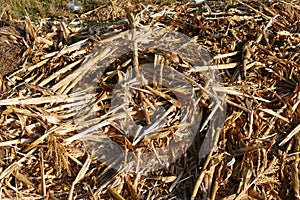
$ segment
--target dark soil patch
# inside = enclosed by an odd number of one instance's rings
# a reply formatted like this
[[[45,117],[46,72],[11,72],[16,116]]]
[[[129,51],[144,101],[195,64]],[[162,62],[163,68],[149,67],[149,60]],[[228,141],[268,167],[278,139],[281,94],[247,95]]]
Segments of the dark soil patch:
[[[22,59],[22,55],[26,48],[21,38],[24,34],[25,33],[24,29],[21,24],[16,24],[18,23],[11,24],[4,22],[0,22],[0,75],[4,76],[7,75],[15,70],[19,65]]]

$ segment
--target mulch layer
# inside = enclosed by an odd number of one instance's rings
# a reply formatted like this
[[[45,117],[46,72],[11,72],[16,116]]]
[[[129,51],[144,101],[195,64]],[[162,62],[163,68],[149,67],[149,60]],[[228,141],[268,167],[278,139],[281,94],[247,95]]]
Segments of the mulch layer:
[[[72,20],[50,21],[43,19],[35,23],[28,18],[23,21],[12,20],[9,14],[0,20],[0,199],[204,199],[300,199],[300,158],[300,1],[247,1],[235,0],[227,2],[207,0],[200,4],[175,3],[168,6],[121,3],[112,3],[84,13]],[[138,163],[143,161],[143,152],[157,153],[161,147],[170,145],[171,141],[183,137],[181,120],[185,117],[180,112],[178,98],[169,90],[156,83],[134,91],[130,97],[122,97],[127,106],[121,113],[112,108],[114,101],[113,96],[117,83],[129,76],[126,71],[133,69],[138,74],[138,65],[152,61],[157,66],[166,65],[192,82],[200,101],[194,102],[196,106],[201,106],[202,126],[196,133],[193,142],[179,158],[153,171],[130,163],[135,159]],[[127,54],[121,54],[107,66],[98,61],[114,51],[109,45],[118,40],[119,34],[142,27],[159,27],[182,34],[198,45],[208,53],[213,64],[203,62],[203,66],[194,66],[192,61],[171,52],[163,52],[158,49],[135,49]],[[217,116],[212,115],[218,107],[204,92],[209,85],[205,76],[211,72],[211,64],[217,70],[222,84],[211,86],[215,94],[225,94],[225,98],[217,97],[217,102],[226,105],[226,115],[223,127],[212,132],[212,147],[204,157],[199,156],[209,125]],[[154,120],[156,110],[162,108],[166,111],[163,128],[149,137],[130,136],[125,131],[127,125],[117,124],[116,120],[128,114],[135,123],[145,126]],[[120,155],[107,152],[110,146],[106,142],[108,138],[118,144],[127,152],[135,152],[128,165],[115,165],[126,161]],[[88,73],[90,79],[82,85],[83,75]],[[178,92],[184,95],[185,87],[179,87]],[[100,76],[98,71],[106,66],[105,72]],[[185,147],[177,146],[171,153]],[[90,96],[92,92],[96,94],[90,102]],[[157,166],[162,162],[157,155]],[[88,108],[82,108],[82,104],[89,104]],[[101,158],[106,155],[113,155],[108,158]],[[94,142],[86,143],[87,138]],[[107,48],[101,50],[104,43]],[[86,66],[92,66],[88,72]]]

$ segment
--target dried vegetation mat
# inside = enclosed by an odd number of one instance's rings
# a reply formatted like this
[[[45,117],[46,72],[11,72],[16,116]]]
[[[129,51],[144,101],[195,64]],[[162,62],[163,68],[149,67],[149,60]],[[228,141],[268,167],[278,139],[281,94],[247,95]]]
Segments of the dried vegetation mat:
[[[42,20],[34,24],[28,18],[23,22],[16,22],[9,16],[2,16],[0,27],[0,199],[188,199],[300,199],[299,185],[300,117],[300,1],[246,1],[234,0],[229,3],[208,0],[199,5],[183,5],[178,3],[168,6],[147,5],[137,4],[122,8],[117,3],[90,11],[71,21],[53,21]],[[224,83],[220,89],[226,93],[227,112],[224,126],[217,139],[214,147],[205,158],[198,159],[198,154],[205,131],[197,133],[194,142],[183,155],[168,166],[148,173],[132,172],[95,159],[96,153],[91,151],[82,141],[83,132],[96,123],[102,136],[115,141],[129,151],[135,151],[135,138],[127,137],[112,121],[119,116],[113,114],[110,108],[112,91],[117,81],[126,75],[125,70],[136,65],[139,59],[154,59],[158,62],[170,65],[180,72],[202,85],[201,73],[210,67],[196,67],[174,55],[148,51],[136,51],[133,55],[121,55],[108,67],[102,77],[93,74],[93,80],[99,84],[95,102],[89,107],[97,113],[97,118],[89,119],[88,111],[76,118],[82,123],[74,124],[74,116],[78,115],[78,108],[88,101],[90,89],[86,87],[84,91],[76,90],[76,84],[85,70],[82,64],[91,52],[103,41],[109,40],[118,33],[128,30],[132,24],[147,26],[160,26],[183,33],[195,41],[210,53]],[[145,151],[152,151],[169,143],[175,136],[180,120],[176,105],[176,97],[168,91],[158,88],[144,88],[133,94],[136,101],[131,103],[128,112],[137,123],[144,124],[152,120],[153,111],[158,104],[167,110],[169,128],[165,128],[161,133],[139,142],[139,147]],[[209,118],[209,113],[213,108],[207,99],[203,99],[198,102],[202,107],[203,118]],[[118,161],[118,154],[110,159]]]

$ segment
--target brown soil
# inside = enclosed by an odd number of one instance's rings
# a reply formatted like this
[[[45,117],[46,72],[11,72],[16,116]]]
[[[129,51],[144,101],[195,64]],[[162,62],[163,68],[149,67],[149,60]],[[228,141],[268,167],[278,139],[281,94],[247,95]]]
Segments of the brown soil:
[[[21,24],[15,23],[11,24],[6,22],[1,21],[3,22],[0,22],[0,75],[4,76],[12,72],[18,67],[21,62],[22,58],[22,53],[24,52],[25,48],[25,47],[21,41],[21,36],[23,36],[25,31],[23,29]]]

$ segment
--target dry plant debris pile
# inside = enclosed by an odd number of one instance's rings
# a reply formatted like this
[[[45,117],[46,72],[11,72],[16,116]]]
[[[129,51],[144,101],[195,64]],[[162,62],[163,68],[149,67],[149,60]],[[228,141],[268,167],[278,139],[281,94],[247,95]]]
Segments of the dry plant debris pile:
[[[188,6],[177,3],[170,6],[145,5],[139,4],[124,8],[115,4],[90,11],[81,15],[78,19],[68,22],[42,20],[33,24],[28,18],[23,22],[16,22],[8,16],[0,21],[0,193],[0,199],[67,199],[223,199],[300,199],[299,185],[300,111],[300,3],[296,1],[244,1],[236,0],[229,3],[218,1],[209,1],[197,6],[192,5]],[[222,90],[226,92],[227,113],[224,127],[213,150],[206,158],[199,160],[198,154],[205,131],[197,135],[193,144],[185,154],[168,167],[146,174],[127,172],[123,169],[113,169],[93,157],[81,140],[75,140],[70,143],[64,142],[78,133],[78,127],[74,125],[73,117],[76,113],[76,105],[73,101],[76,97],[78,102],[86,100],[84,95],[73,88],[78,77],[82,72],[81,63],[101,41],[108,40],[113,36],[130,28],[129,19],[133,19],[144,26],[159,26],[178,31],[190,37],[210,52],[224,82]],[[98,81],[101,86],[96,107],[100,118],[103,113],[108,112],[112,86],[122,72],[118,66],[128,67],[134,65],[129,55],[123,55],[110,66],[103,77]],[[110,137],[130,149],[130,139],[124,139],[113,125],[109,124],[101,130]],[[181,60],[169,54],[158,55],[165,63],[175,67],[183,64],[189,66],[187,61]],[[178,69],[201,83],[201,73],[205,68]],[[171,138],[173,134],[167,133],[161,138],[154,138],[156,147],[166,144]],[[203,108],[203,118],[207,117],[212,108],[204,98],[200,103]],[[140,59],[158,56],[157,52],[140,51],[138,55]],[[158,101],[157,95],[152,96],[149,94],[145,96],[154,102]],[[148,148],[149,143],[145,143],[143,147]],[[139,115],[135,111],[137,120]]]

